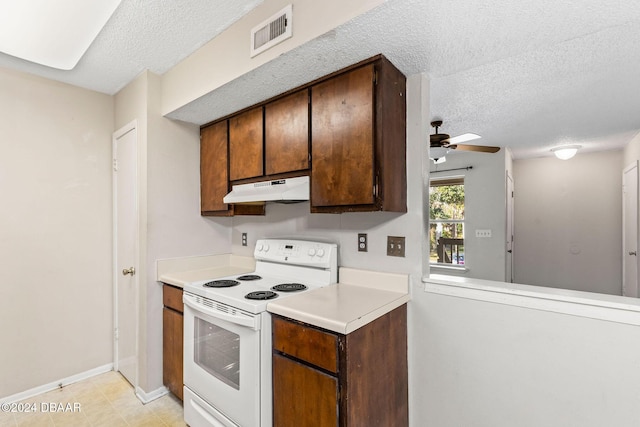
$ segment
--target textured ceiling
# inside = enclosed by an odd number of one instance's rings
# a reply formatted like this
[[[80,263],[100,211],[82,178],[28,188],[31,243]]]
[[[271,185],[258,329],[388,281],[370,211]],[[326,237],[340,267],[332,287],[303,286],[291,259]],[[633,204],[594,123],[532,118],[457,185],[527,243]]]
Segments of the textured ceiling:
[[[0,53],[0,67],[12,68],[108,94],[114,94],[135,78],[138,74],[147,69],[157,74],[163,74],[183,59],[263,2],[263,0],[245,0],[237,1],[215,0],[164,0],[160,1],[138,0],[123,0],[105,27],[75,68],[70,71],[56,70],[25,61]]]
[[[467,132],[479,133],[484,138],[477,143],[512,147],[515,158],[548,155],[551,147],[565,142],[584,145],[584,151],[620,148],[640,131],[640,3],[635,0],[512,1],[502,0],[387,0],[381,6],[225,85],[213,92],[171,113],[170,117],[201,124],[255,103],[377,53],[383,53],[407,75],[424,72],[431,77],[431,114],[445,120],[442,131],[455,135]],[[113,18],[75,70],[69,73],[58,72],[0,55],[0,66],[15,68],[107,93],[114,93],[146,68],[160,75],[261,2],[257,1],[230,2],[203,0],[186,0],[150,4],[141,0],[124,0]]]

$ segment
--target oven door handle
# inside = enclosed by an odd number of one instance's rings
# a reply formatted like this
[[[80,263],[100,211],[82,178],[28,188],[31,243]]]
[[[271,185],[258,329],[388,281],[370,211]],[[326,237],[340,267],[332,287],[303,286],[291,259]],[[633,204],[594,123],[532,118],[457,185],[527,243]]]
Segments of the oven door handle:
[[[211,317],[226,321],[230,323],[252,328],[254,330],[260,330],[260,316],[252,316],[241,314],[230,314],[207,307],[194,301],[195,298],[185,293],[183,296],[183,303],[195,311]],[[229,308],[239,313],[237,309]]]

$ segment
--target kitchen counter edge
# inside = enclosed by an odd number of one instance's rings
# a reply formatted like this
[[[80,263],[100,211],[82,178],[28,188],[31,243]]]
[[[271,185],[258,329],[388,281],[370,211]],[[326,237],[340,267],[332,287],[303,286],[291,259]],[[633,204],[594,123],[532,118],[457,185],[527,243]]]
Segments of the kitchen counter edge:
[[[156,263],[156,281],[182,288],[188,283],[198,281],[218,278],[249,273],[255,271],[255,262],[254,258],[250,257],[239,256],[231,254],[213,255],[166,259],[159,259]]]
[[[354,269],[342,267],[339,274],[340,279],[339,283],[334,284],[307,292],[278,301],[271,302],[266,306],[269,312],[345,335],[350,333],[410,301],[409,286],[409,275],[399,274]]]

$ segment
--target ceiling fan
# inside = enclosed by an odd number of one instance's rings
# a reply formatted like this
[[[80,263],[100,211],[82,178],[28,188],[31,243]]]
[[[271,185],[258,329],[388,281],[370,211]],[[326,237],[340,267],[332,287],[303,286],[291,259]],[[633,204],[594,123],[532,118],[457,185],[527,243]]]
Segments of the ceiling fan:
[[[499,151],[500,147],[461,144],[465,142],[481,138],[481,136],[471,133],[467,133],[454,137],[450,137],[450,135],[438,132],[439,127],[442,126],[443,120],[435,120],[431,122],[431,126],[435,128],[435,133],[430,135],[430,157],[436,164],[440,163],[444,163],[446,154],[451,150],[467,151],[471,151],[489,153],[494,153]]]

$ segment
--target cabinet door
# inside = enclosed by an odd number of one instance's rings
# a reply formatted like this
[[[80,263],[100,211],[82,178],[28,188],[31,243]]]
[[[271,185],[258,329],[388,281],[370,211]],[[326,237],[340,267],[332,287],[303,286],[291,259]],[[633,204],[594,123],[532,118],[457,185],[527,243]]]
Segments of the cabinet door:
[[[277,354],[273,354],[273,414],[274,426],[283,427],[336,427],[338,423],[338,382],[336,378],[320,371]]]
[[[229,119],[229,151],[230,155],[229,170],[229,177],[231,181],[262,176],[263,174],[263,118],[262,107],[257,107]]]
[[[223,198],[228,192],[228,139],[227,122],[223,121],[204,128],[201,131],[200,161],[201,183],[201,212],[204,214],[211,214],[216,212],[222,214],[228,214],[229,209],[229,205],[223,203]]]
[[[309,102],[307,90],[302,90],[270,103],[265,106],[265,168],[268,175],[309,169]]]
[[[312,139],[312,163],[311,200],[312,206],[337,206],[374,204],[374,193],[374,65],[370,64],[312,86]]]
[[[173,394],[181,400],[183,400],[183,314],[165,307],[163,310],[163,383]]]

